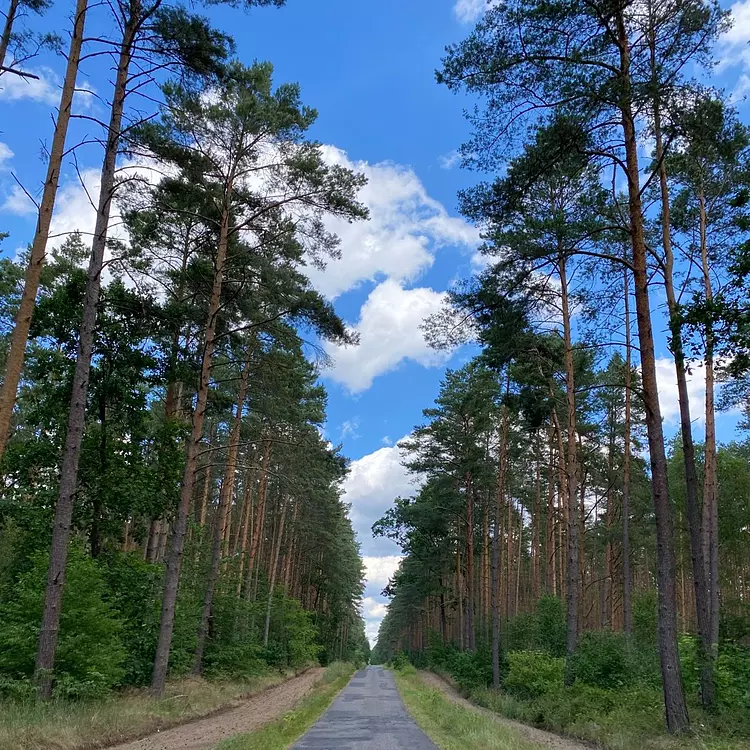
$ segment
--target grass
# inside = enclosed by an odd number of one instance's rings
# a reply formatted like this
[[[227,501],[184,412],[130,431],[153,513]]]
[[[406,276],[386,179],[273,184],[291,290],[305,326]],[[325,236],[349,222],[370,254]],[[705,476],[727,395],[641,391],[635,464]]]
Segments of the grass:
[[[0,750],[89,750],[140,737],[207,715],[232,703],[237,698],[255,693],[284,681],[284,675],[275,672],[245,681],[210,681],[194,678],[185,679],[169,683],[165,696],[159,699],[151,698],[146,690],[129,690],[98,701],[83,701],[77,702],[58,700],[45,703],[0,700]]]
[[[506,693],[485,688],[472,691],[469,697],[473,702],[505,717],[592,743],[606,750],[749,750],[750,740],[743,730],[741,719],[735,712],[708,716],[695,705],[691,705],[692,733],[680,738],[665,733],[663,701],[661,691],[646,687],[624,688],[616,692],[599,690],[582,686],[570,688],[548,694],[534,701],[520,700]]]
[[[407,667],[402,670],[394,672],[397,686],[408,711],[420,727],[441,750],[538,750],[539,746],[528,741],[516,730],[498,723],[491,718],[456,704],[446,698],[437,690],[426,686],[412,667]]]
[[[353,664],[338,662],[328,667],[319,684],[296,708],[277,721],[272,722],[253,732],[237,736],[223,742],[218,746],[218,750],[285,750],[311,727],[329,706],[335,697],[348,683],[354,671]]]

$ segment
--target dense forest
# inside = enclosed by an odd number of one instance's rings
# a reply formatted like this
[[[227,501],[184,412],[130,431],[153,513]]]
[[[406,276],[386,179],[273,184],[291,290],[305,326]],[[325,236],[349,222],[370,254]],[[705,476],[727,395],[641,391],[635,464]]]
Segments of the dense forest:
[[[369,651],[360,610],[364,569],[341,488],[349,462],[323,435],[327,396],[319,380],[324,342],[355,343],[343,322],[308,280],[306,269],[338,254],[338,242],[325,221],[360,221],[368,214],[357,199],[362,177],[324,160],[320,146],[307,135],[317,112],[303,103],[298,85],[274,81],[271,63],[244,64],[235,58],[233,39],[194,10],[168,0],[130,0],[101,4],[80,0],[70,6],[70,25],[55,36],[39,32],[50,6],[45,0],[9,0],[0,41],[0,87],[11,78],[34,80],[29,61],[46,48],[58,49],[65,68],[45,152],[46,178],[38,194],[36,230],[14,260],[8,246],[0,265],[2,384],[0,399],[0,695],[9,698],[90,698],[124,686],[146,685],[159,697],[168,678],[188,674],[237,678],[338,660],[366,660]],[[75,161],[76,149],[93,143],[101,159],[98,194],[88,195],[97,215],[93,232],[50,233],[62,167]],[[84,62],[110,76],[111,90],[98,92],[100,109],[78,109]],[[283,5],[283,0],[246,0],[240,7]]]
[[[447,372],[437,399],[401,446],[404,465],[421,483],[414,496],[398,498],[372,531],[399,543],[405,557],[385,593],[393,597],[372,657],[443,669],[487,705],[532,722],[596,740],[656,710],[671,732],[712,724],[747,739],[750,726],[750,459],[749,220],[750,128],[738,118],[731,97],[712,85],[715,41],[732,21],[718,3],[689,0],[600,1],[511,0],[493,5],[465,40],[447,49],[437,82],[467,97],[473,136],[462,148],[463,164],[489,177],[460,195],[461,211],[483,230],[481,271],[453,287],[444,311],[426,322],[425,331],[436,349],[473,341],[479,353],[463,367]],[[679,433],[666,441],[659,397],[655,332],[668,331],[669,375],[679,391]],[[716,420],[727,409],[745,414],[734,440],[719,440]],[[690,397],[697,382],[706,402],[701,414]],[[486,687],[503,688],[501,699]]]

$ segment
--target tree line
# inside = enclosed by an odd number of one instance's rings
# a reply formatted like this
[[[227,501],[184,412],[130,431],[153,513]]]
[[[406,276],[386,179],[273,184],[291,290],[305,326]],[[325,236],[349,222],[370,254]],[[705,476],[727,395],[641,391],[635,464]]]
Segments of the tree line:
[[[750,130],[711,79],[714,43],[731,22],[718,3],[664,0],[571,3],[515,0],[491,8],[465,41],[449,47],[437,80],[453,91],[470,93],[478,104],[469,113],[474,135],[461,149],[465,165],[495,176],[460,195],[462,212],[483,229],[484,270],[451,291],[447,308],[424,327],[434,346],[447,348],[471,339],[481,345],[481,354],[460,370],[448,372],[434,406],[402,445],[405,466],[424,481],[416,497],[399,499],[373,530],[396,539],[407,555],[388,590],[394,596],[378,640],[378,657],[384,659],[404,648],[420,654],[428,649],[431,631],[464,652],[488,647],[489,680],[498,688],[502,680],[504,646],[513,650],[513,630],[531,611],[544,618],[553,596],[563,601],[565,641],[556,647],[566,657],[565,684],[576,681],[576,660],[589,630],[614,630],[632,638],[635,612],[654,611],[654,636],[668,729],[678,734],[690,725],[680,633],[696,634],[697,694],[704,709],[712,711],[723,701],[718,674],[723,643],[741,643],[749,632],[747,539],[750,477],[748,443],[719,444],[715,420],[719,408],[740,408],[748,419],[748,150]],[[665,440],[658,384],[655,330],[666,330],[678,395],[680,432],[672,442]],[[688,377],[703,379],[705,413],[691,413]],[[706,423],[703,443],[695,441],[696,419]]]
[[[363,177],[326,161],[307,133],[318,113],[303,103],[297,84],[274,84],[271,63],[244,64],[235,58],[233,39],[197,12],[164,0],[127,0],[102,7],[78,0],[70,18],[65,66],[33,238],[19,259],[2,259],[3,379],[0,394],[0,550],[0,690],[11,695],[94,696],[123,684],[149,684],[155,696],[163,693],[168,674],[201,673],[242,676],[271,667],[297,667],[316,659],[361,658],[369,650],[358,605],[363,591],[363,564],[341,491],[348,460],[323,437],[327,393],[319,382],[322,342],[357,343],[333,308],[309,283],[305,267],[337,256],[339,239],[325,228],[329,216],[354,222],[368,216],[357,196]],[[70,143],[70,120],[85,118],[102,155],[98,195],[90,196],[96,215],[93,234],[50,235],[62,168],[85,143]],[[48,4],[10,1],[0,51],[0,87],[7,76],[32,77],[27,64],[44,43],[64,48],[63,40],[36,33],[27,11],[44,12]],[[84,63],[113,71],[105,119],[73,109]],[[116,38],[89,31],[92,13],[118,30]],[[281,5],[284,0],[249,0],[242,7]]]

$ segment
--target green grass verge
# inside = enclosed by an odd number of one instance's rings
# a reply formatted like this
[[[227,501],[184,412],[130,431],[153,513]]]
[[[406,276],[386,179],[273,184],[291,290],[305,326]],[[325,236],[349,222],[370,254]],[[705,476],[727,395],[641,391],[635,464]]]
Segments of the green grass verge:
[[[407,667],[402,670],[394,672],[397,686],[408,711],[420,727],[441,750],[538,750],[539,745],[529,742],[516,730],[510,727],[504,726],[491,718],[454,703],[447,699],[437,690],[426,686],[412,667]]]
[[[127,690],[98,701],[76,701],[56,700],[47,702],[0,700],[0,750],[88,750],[136,738],[202,717],[233,703],[238,698],[258,693],[264,689],[280,683],[290,676],[275,672],[242,681],[214,681],[192,678],[169,682],[164,698],[154,700],[146,690]]]
[[[339,692],[346,686],[355,670],[354,665],[346,663],[333,663],[325,672],[319,685],[291,711],[282,718],[272,722],[253,732],[236,736],[221,743],[216,750],[285,750],[308,730],[325,711]]]
[[[660,690],[645,687],[606,691],[583,685],[575,685],[545,695],[535,700],[522,700],[505,693],[486,688],[474,689],[468,696],[473,702],[504,717],[594,744],[606,750],[749,750],[750,742],[745,730],[747,726],[738,712],[708,715],[695,705],[691,705],[692,733],[678,737],[665,733],[663,699]]]

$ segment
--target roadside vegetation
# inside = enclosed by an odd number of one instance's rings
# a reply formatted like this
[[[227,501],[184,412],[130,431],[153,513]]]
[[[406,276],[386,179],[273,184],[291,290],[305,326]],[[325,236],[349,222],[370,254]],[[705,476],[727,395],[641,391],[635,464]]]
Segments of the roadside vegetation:
[[[425,685],[411,665],[406,665],[394,671],[397,686],[408,711],[420,727],[441,750],[533,750],[539,746],[526,740],[518,732],[512,728],[501,725],[489,718],[453,703],[436,690]]]
[[[256,694],[287,679],[291,674],[269,673],[244,680],[212,680],[190,677],[168,683],[163,697],[155,699],[144,689],[131,688],[98,700],[72,700],[59,698],[44,702],[30,700],[22,701],[5,699],[0,701],[0,750],[80,750],[105,746],[154,733],[182,723],[202,717],[231,704],[237,699]]]

